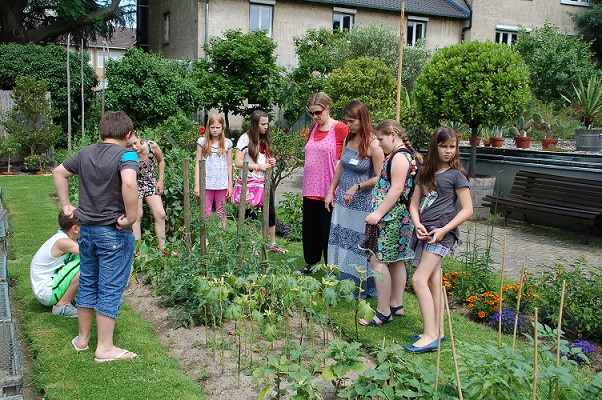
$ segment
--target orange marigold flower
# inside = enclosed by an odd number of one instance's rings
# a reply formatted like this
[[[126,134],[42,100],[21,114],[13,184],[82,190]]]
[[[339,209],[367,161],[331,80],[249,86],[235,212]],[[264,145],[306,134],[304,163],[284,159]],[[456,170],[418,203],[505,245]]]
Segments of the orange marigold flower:
[[[494,306],[493,310],[494,308],[494,311],[499,311],[499,307],[498,306]]]
[[[469,297],[469,299],[468,297],[466,301],[470,303],[474,302],[476,300],[477,296],[473,296],[475,295]]]
[[[468,308],[473,308],[474,304],[470,303],[472,304],[468,304]]]
[[[478,313],[478,317],[481,318],[485,318],[485,314],[486,316],[485,312],[482,311]]]
[[[532,272],[529,270],[525,270],[525,274],[528,275],[530,275]]]
[[[558,271],[557,269],[557,274],[560,275],[564,272],[560,269]]]
[[[533,293],[532,296],[535,298],[539,298],[539,295],[537,293]]]

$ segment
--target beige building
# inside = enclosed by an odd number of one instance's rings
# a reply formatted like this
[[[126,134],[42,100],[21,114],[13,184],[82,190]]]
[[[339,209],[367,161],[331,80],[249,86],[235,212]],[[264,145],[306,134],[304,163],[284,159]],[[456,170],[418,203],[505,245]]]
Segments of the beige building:
[[[401,1],[393,0],[139,0],[138,37],[139,45],[153,51],[161,52],[168,58],[195,60],[204,57],[203,46],[212,36],[221,36],[226,29],[240,29],[244,32],[256,29],[264,30],[278,43],[277,54],[279,65],[292,68],[297,62],[292,38],[303,36],[308,29],[330,28],[335,29],[352,29],[356,26],[378,23],[389,27],[399,34]],[[531,29],[542,26],[547,22],[559,26],[561,30],[570,33],[574,31],[570,13],[582,13],[588,2],[581,0],[505,0],[501,1],[485,0],[405,0],[405,16],[403,26],[407,45],[412,45],[423,38],[428,48],[439,48],[465,40],[495,41],[509,43],[515,38],[519,28]]]

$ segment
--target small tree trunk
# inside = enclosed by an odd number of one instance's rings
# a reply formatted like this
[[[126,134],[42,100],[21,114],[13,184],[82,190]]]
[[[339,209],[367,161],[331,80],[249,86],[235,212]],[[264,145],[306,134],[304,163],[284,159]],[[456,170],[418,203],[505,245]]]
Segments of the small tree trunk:
[[[471,178],[476,177],[476,147],[478,127],[477,125],[471,125],[471,139],[470,141],[471,147],[469,163],[469,168],[468,173]]]

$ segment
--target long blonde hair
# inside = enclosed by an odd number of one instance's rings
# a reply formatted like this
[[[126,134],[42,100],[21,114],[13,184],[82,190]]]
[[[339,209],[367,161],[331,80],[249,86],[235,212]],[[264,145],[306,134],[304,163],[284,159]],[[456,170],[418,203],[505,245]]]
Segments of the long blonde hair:
[[[380,136],[389,136],[394,134],[400,138],[403,142],[405,147],[415,156],[417,160],[421,163],[423,162],[423,157],[413,146],[410,141],[406,131],[396,120],[389,119],[383,121],[377,126],[376,131]]]
[[[218,139],[218,156],[222,156],[226,154],[225,128],[225,122],[224,117],[220,114],[213,114],[208,117],[206,125],[205,132],[205,140],[201,148],[202,152],[202,156],[206,158],[211,155],[211,141],[210,126],[215,123],[218,123],[222,125],[222,132]]]

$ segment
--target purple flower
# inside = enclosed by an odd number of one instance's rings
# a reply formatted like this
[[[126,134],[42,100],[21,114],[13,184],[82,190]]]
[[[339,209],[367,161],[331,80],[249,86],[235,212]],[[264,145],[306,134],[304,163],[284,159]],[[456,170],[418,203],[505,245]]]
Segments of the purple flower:
[[[595,346],[591,343],[585,340],[581,340],[571,343],[570,341],[568,344],[569,349],[572,350],[569,355],[569,359],[573,360],[579,363],[585,362],[587,360],[582,356],[586,356],[589,358],[596,355],[596,351]],[[581,352],[574,353],[580,347]]]
[[[503,333],[509,334],[513,334],[516,315],[516,313],[514,309],[507,308],[502,310],[501,323],[501,328]],[[517,333],[522,333],[526,332],[526,319],[522,312],[518,312],[518,316]],[[499,321],[499,311],[491,316],[489,324],[493,329],[498,329]]]

